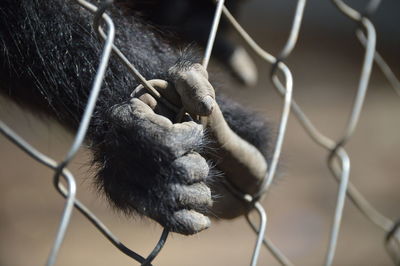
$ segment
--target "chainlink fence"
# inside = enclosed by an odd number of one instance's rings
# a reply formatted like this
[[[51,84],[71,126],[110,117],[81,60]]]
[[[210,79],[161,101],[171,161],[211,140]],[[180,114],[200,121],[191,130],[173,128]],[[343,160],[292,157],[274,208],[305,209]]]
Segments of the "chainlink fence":
[[[396,91],[400,96],[400,83],[388,65],[376,49],[376,34],[375,29],[369,18],[377,9],[381,0],[369,0],[363,12],[359,12],[340,0],[332,0],[338,11],[353,20],[357,26],[355,34],[365,50],[361,73],[356,94],[347,123],[339,140],[335,141],[320,132],[293,98],[293,76],[285,61],[295,48],[301,26],[307,0],[298,0],[287,42],[277,56],[272,55],[259,46],[235,19],[224,5],[224,0],[216,0],[215,16],[202,64],[207,68],[221,16],[224,15],[237,32],[254,52],[271,66],[270,78],[277,91],[283,98],[281,116],[272,159],[268,172],[263,181],[262,189],[254,195],[246,195],[238,191],[231,191],[244,200],[252,203],[260,220],[256,223],[247,215],[247,222],[257,236],[252,258],[249,258],[250,265],[257,265],[260,251],[263,245],[281,265],[294,265],[265,234],[267,223],[267,215],[259,199],[269,191],[273,182],[285,135],[288,119],[291,112],[299,121],[310,138],[323,149],[328,150],[327,166],[338,183],[337,196],[328,245],[325,257],[325,265],[332,265],[334,259],[346,196],[365,217],[385,232],[384,246],[395,265],[400,265],[400,221],[393,221],[382,214],[370,204],[349,180],[351,161],[345,147],[350,140],[356,128],[362,109],[374,61]],[[95,5],[85,0],[74,1],[93,14],[93,27],[97,30],[100,40],[105,44],[86,108],[72,145],[61,162],[57,162],[36,149],[20,137],[0,120],[0,132],[21,149],[37,161],[54,171],[53,182],[54,187],[65,199],[65,204],[53,245],[46,264],[50,266],[55,264],[74,208],[81,212],[117,249],[142,265],[150,265],[166,243],[169,232],[164,229],[159,241],[150,254],[146,256],[137,253],[126,246],[76,197],[76,183],[73,175],[67,167],[83,143],[103,80],[111,52],[119,57],[129,70],[154,97],[161,98],[150,82],[145,79],[114,44],[115,29],[112,19],[106,12],[108,7],[113,4],[113,0],[102,0]],[[102,29],[102,23],[108,27]]]

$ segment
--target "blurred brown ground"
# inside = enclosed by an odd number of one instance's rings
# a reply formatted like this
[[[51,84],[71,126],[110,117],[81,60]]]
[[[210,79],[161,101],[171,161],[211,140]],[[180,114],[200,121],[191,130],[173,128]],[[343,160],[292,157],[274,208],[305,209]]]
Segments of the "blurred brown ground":
[[[337,185],[326,167],[327,152],[313,143],[293,116],[291,116],[284,148],[280,178],[264,204],[269,217],[267,235],[298,265],[321,265],[324,257],[335,205]],[[293,73],[295,82],[295,98],[321,131],[336,140],[343,131],[355,92],[360,71],[363,51],[352,34],[353,24],[335,11],[330,3],[323,4],[310,1],[298,46],[288,63]],[[4,137],[0,137],[0,265],[43,265],[53,242],[63,205],[63,201],[53,188],[51,182],[52,172],[34,161],[7,141]],[[400,218],[400,137],[400,98],[394,92],[379,71],[375,67],[363,112],[357,131],[346,147],[352,162],[351,179],[376,208],[392,219]],[[191,237],[171,235],[165,247],[155,261],[155,265],[248,265],[256,237],[241,217],[233,221],[214,222],[210,229]],[[78,195],[127,246],[143,255],[148,254],[160,236],[161,228],[149,220],[128,219],[114,212],[94,190],[88,167],[88,156],[83,149],[70,167],[78,182]],[[383,246],[383,232],[364,218],[351,203],[347,201],[334,265],[392,265]],[[79,214],[75,211],[56,265],[137,265],[118,251]],[[286,39],[295,1],[283,1],[279,4],[265,3],[260,0],[251,2],[245,9],[242,18],[243,23],[267,51],[278,52]],[[58,160],[62,158],[72,140],[71,136],[55,124],[41,121],[3,101],[0,106],[0,117],[33,145]],[[269,66],[256,58],[260,72],[259,87],[251,89],[236,89],[230,79],[226,81],[228,92],[233,98],[258,111],[273,121],[278,121],[281,100],[268,80]],[[397,1],[385,1],[377,15],[378,31],[384,33],[378,36],[378,47],[388,60],[396,75],[400,77],[399,56],[399,31],[394,25],[400,25],[394,9],[400,10]],[[276,261],[263,248],[259,265],[277,265]]]

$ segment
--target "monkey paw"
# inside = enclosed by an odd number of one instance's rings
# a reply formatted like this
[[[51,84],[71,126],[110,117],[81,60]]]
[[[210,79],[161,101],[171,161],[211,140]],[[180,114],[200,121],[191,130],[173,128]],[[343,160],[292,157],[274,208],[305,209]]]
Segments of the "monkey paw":
[[[210,224],[209,218],[205,216],[212,204],[211,190],[208,186],[210,169],[208,163],[200,154],[206,146],[203,126],[191,121],[179,123],[172,123],[167,114],[162,112],[161,104],[145,91],[135,91],[136,96],[127,103],[114,106],[106,115],[106,121],[103,126],[108,134],[98,141],[99,144],[93,146],[96,161],[100,167],[98,175],[98,182],[100,186],[114,205],[128,213],[135,212],[152,218],[171,231],[187,235],[193,234],[208,228]],[[173,68],[170,72],[174,74],[173,84],[173,90],[161,92],[169,99],[175,100],[174,104],[181,104],[190,113],[196,115],[205,115],[210,114],[215,103],[214,99],[215,95],[212,87],[207,80],[207,72],[197,63],[188,68]]]

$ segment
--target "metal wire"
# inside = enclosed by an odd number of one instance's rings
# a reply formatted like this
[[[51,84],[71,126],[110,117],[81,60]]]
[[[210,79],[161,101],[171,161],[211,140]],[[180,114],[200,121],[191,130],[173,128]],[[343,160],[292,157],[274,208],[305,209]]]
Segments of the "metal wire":
[[[290,266],[294,265],[283,253],[279,248],[275,246],[271,240],[265,237],[263,239],[263,245],[270,251],[273,256],[281,265]],[[248,215],[246,215],[246,219],[248,223],[256,235],[261,235],[254,224],[250,219]]]
[[[65,195],[67,199],[61,216],[59,228],[58,228],[53,246],[48,258],[46,265],[53,265],[63,240],[65,236],[66,230],[70,220],[76,195],[76,184],[75,180],[73,176],[68,170],[64,168],[61,173],[68,185],[68,188]],[[6,137],[13,143],[29,155],[40,163],[56,171],[58,165],[55,161],[45,155],[41,153],[35,149],[28,143],[11,130],[7,125],[0,121],[0,132]]]
[[[291,84],[287,84],[286,88],[282,88],[282,86],[278,78],[278,73],[277,71],[279,66],[291,53],[295,47],[298,37],[300,30],[301,23],[303,18],[305,6],[306,6],[306,0],[299,0],[296,9],[293,22],[289,36],[289,37],[284,47],[277,58],[273,64],[271,72],[271,78],[276,87],[284,90],[288,94],[287,88],[290,88],[290,95],[285,95],[285,101],[284,108],[282,112],[282,117],[286,116],[285,117],[285,125],[279,129],[278,134],[276,146],[276,151],[274,154],[273,158],[268,174],[264,179],[260,190],[255,197],[259,197],[269,189],[273,181],[278,163],[286,129],[287,119],[288,119],[292,97],[291,92],[293,85],[292,77],[290,71],[286,66],[282,66],[282,71],[287,72],[286,76],[290,76],[290,80]]]
[[[58,163],[37,150],[11,130],[7,125],[0,121],[0,132],[34,159],[55,171],[53,182],[56,188],[66,199],[66,201],[54,243],[46,264],[48,266],[54,265],[68,226],[74,205],[86,218],[88,218],[101,233],[106,236],[108,240],[122,252],[139,262],[145,262],[148,266],[154,258],[160,251],[164,244],[168,235],[168,231],[164,230],[160,239],[156,246],[147,259],[130,250],[117,239],[107,227],[78,200],[76,198],[76,185],[75,178],[66,168],[78,151],[84,140],[103,80],[113,46],[115,33],[115,28],[112,20],[108,15],[104,13],[113,2],[112,0],[106,0],[101,2],[99,8],[84,0],[75,0],[78,4],[95,14],[94,21],[94,26],[97,27],[100,23],[100,19],[103,19],[107,25],[107,35],[105,35],[105,43],[98,68],[85,110],[73,143],[64,160]],[[63,176],[69,186],[66,188],[60,183],[59,176]]]
[[[219,25],[223,7],[224,7],[224,0],[217,0],[218,4],[215,12],[213,21],[209,36],[208,41],[202,63],[202,64],[206,70],[207,69],[211,55],[215,40],[215,39]]]
[[[151,263],[159,253],[164,245],[169,234],[169,230],[168,230],[164,228],[164,229],[160,238],[156,246],[146,259],[142,264],[143,266],[147,266],[152,264]]]
[[[253,266],[257,265],[257,263],[261,247],[263,242],[266,229],[267,221],[267,216],[265,211],[261,204],[257,201],[254,205],[254,209],[256,210],[259,215],[260,219],[260,224],[257,236],[257,240],[254,249],[250,265]],[[249,220],[248,215],[247,216],[247,220]]]
[[[115,30],[112,20],[109,17],[103,16],[108,26],[108,37],[104,47],[100,62],[92,89],[81,121],[73,143],[64,160],[57,165],[53,179],[53,182],[57,189],[59,182],[59,178],[63,170],[70,162],[76,154],[83,142],[91,119],[100,90],[111,53],[112,43],[114,42]],[[49,266],[54,264],[65,234],[72,212],[74,197],[68,197],[63,216],[60,224],[58,237],[57,236],[51,252],[48,259],[47,265]],[[95,24],[100,19],[110,2],[104,2],[102,7],[96,15]],[[85,2],[78,0],[81,5],[85,5]]]
[[[393,226],[388,232],[385,238],[385,246],[395,265],[400,265],[400,252],[399,254],[400,246],[400,220],[393,224]]]
[[[265,177],[262,182],[261,189],[253,195],[248,195],[232,188],[232,193],[252,205],[258,214],[260,219],[258,229],[247,214],[246,219],[257,236],[250,265],[257,265],[262,244],[267,248],[281,265],[294,265],[265,235],[267,220],[267,216],[263,207],[259,202],[263,195],[268,192],[273,182],[279,160],[286,131],[289,115],[291,110],[314,142],[330,152],[327,161],[328,167],[339,184],[335,209],[328,246],[325,259],[325,265],[332,265],[334,259],[346,195],[363,215],[386,232],[385,244],[389,254],[397,265],[399,264],[400,244],[399,222],[394,222],[377,211],[349,181],[351,164],[350,159],[344,147],[355,131],[361,114],[374,60],[397,93],[400,95],[400,82],[388,65],[376,50],[376,35],[374,27],[369,18],[377,9],[381,0],[370,0],[362,14],[340,0],[332,0],[333,4],[343,13],[358,24],[356,35],[365,48],[365,52],[363,64],[356,95],[353,104],[344,132],[338,141],[334,141],[321,133],[314,125],[292,97],[293,85],[293,78],[290,69],[284,62],[294,49],[298,38],[306,4],[306,0],[298,0],[288,39],[279,54],[275,57],[260,47],[248,34],[235,19],[224,5],[224,0],[215,0],[217,4],[209,37],[203,60],[203,66],[207,69],[214,44],[222,13],[253,51],[271,66],[270,78],[275,88],[283,97],[283,101],[278,133],[271,162]],[[73,159],[84,140],[102,83],[111,53],[113,51],[135,78],[155,97],[173,110],[179,110],[176,106],[170,105],[153,86],[158,80],[151,80],[147,81],[114,44],[115,29],[112,19],[105,12],[114,1],[108,0],[100,1],[98,8],[85,0],[74,0],[80,5],[94,14],[93,23],[94,29],[105,43],[99,65],[85,110],[79,127],[73,142],[64,159],[59,163],[37,150],[11,130],[7,125],[0,121],[0,131],[3,135],[29,155],[40,163],[54,170],[53,183],[57,190],[66,200],[52,249],[48,257],[46,265],[54,265],[72,215],[73,206],[78,209],[115,247],[125,254],[143,265],[150,265],[164,245],[169,234],[168,230],[164,229],[157,244],[151,253],[146,258],[129,249],[83,204],[76,197],[76,183],[74,177],[66,168]],[[61,177],[67,182],[66,188],[61,181]],[[107,30],[103,30],[101,22],[105,23]],[[283,76],[283,81],[278,77]]]
[[[271,163],[262,184],[260,192],[255,195],[254,200],[258,201],[263,193],[265,193],[268,188],[268,184],[272,183],[278,163],[286,130],[286,128],[289,116],[292,97],[293,80],[292,75],[288,67],[283,63],[261,48],[246,32],[235,19],[226,7],[224,7],[223,12],[226,17],[239,34],[256,53],[263,59],[269,63],[275,65],[276,71],[271,71],[271,79],[276,88],[284,94],[284,103],[280,121],[280,125]],[[289,44],[286,45],[283,52],[289,54],[293,48],[297,39],[299,29],[302,16],[304,10],[305,2],[300,0],[297,6],[296,15],[289,38]],[[260,247],[264,241],[258,241],[264,239],[264,230],[263,229],[266,225],[266,220],[261,219],[259,227],[256,231],[258,235],[258,239],[253,253],[252,262],[254,266],[257,262]],[[285,86],[281,83],[276,73],[279,69],[285,78]],[[271,254],[279,261],[283,260],[275,253]],[[257,208],[258,210],[263,207],[256,202]]]
[[[400,82],[395,75],[389,66],[383,58],[379,53],[378,51],[375,51],[374,59],[379,68],[382,72],[389,82],[391,86],[398,95],[399,97],[400,95]],[[365,48],[367,42],[365,34],[360,30],[356,30],[356,34],[359,40]]]
[[[292,109],[299,120],[314,141],[331,151],[328,162],[328,166],[334,173],[335,177],[339,177],[340,183],[336,207],[328,249],[325,262],[325,265],[331,265],[334,257],[346,194],[347,193],[350,199],[354,202],[361,212],[376,223],[385,223],[385,229],[392,224],[389,219],[385,217],[373,208],[355,188],[354,186],[350,184],[351,189],[347,191],[350,169],[350,161],[348,155],[342,147],[349,139],[355,130],[359,118],[371,72],[372,65],[371,54],[375,52],[376,33],[373,26],[368,19],[362,16],[356,11],[340,1],[334,1],[337,7],[348,16],[354,20],[359,21],[366,31],[368,37],[366,45],[366,52],[357,95],[352,110],[344,135],[338,142],[334,142],[320,133],[313,125],[293,99],[292,104]],[[240,25],[236,21],[226,8],[223,12],[239,34],[259,56],[271,62],[272,60],[271,56],[260,47],[254,41]],[[279,91],[286,96],[287,92],[280,82],[277,78],[273,78],[274,84]],[[289,54],[294,45],[286,44],[283,50]],[[339,169],[333,166],[336,156],[341,162]],[[374,3],[373,7],[369,10],[376,9],[379,3]],[[385,74],[391,77],[395,76],[386,73],[392,73],[389,69]],[[296,26],[292,26],[292,31],[296,31]],[[301,8],[300,3],[298,3],[298,12]],[[282,63],[277,60],[278,65]],[[294,20],[298,22],[302,19]],[[286,48],[291,46],[291,49]]]

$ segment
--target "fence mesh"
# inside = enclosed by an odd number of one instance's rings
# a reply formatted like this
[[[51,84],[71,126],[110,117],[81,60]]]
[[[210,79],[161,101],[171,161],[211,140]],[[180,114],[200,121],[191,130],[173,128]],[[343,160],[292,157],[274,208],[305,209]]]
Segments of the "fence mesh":
[[[400,265],[400,222],[393,221],[382,214],[370,204],[349,180],[351,161],[345,147],[350,140],[356,128],[360,117],[371,74],[372,65],[375,61],[396,92],[400,95],[400,83],[388,65],[376,50],[376,34],[375,29],[369,18],[377,9],[381,0],[370,0],[362,13],[356,10],[339,0],[332,0],[338,11],[353,20],[357,26],[355,34],[359,41],[365,48],[364,57],[356,95],[350,112],[348,116],[348,121],[339,140],[335,141],[320,132],[293,98],[293,79],[291,71],[285,62],[295,48],[301,27],[304,11],[306,7],[306,0],[298,0],[288,38],[280,53],[275,57],[259,46],[239,24],[224,5],[224,0],[218,0],[216,4],[214,20],[203,60],[203,66],[207,68],[221,16],[225,16],[232,26],[254,52],[271,66],[270,78],[277,91],[283,98],[279,127],[271,163],[268,172],[263,181],[262,189],[254,195],[246,195],[237,190],[232,191],[244,200],[253,203],[254,209],[260,219],[257,224],[247,215],[247,221],[257,236],[250,265],[257,265],[261,247],[265,246],[281,265],[294,265],[265,234],[267,223],[267,215],[260,201],[261,197],[269,192],[275,176],[276,169],[278,164],[290,113],[296,117],[311,139],[323,149],[328,150],[327,166],[338,183],[337,197],[332,221],[329,241],[325,257],[325,265],[332,265],[334,259],[346,196],[366,218],[386,233],[384,244],[395,265]],[[64,209],[59,223],[59,227],[49,256],[46,265],[54,265],[71,219],[71,215],[74,208],[78,210],[120,251],[143,265],[150,265],[166,243],[169,232],[164,229],[159,241],[148,256],[141,255],[130,249],[119,240],[76,196],[76,182],[74,177],[67,167],[73,159],[84,140],[102,83],[111,53],[115,53],[144,87],[154,94],[158,92],[152,87],[152,82],[145,79],[114,44],[115,31],[112,19],[106,12],[108,7],[113,4],[112,0],[98,1],[97,6],[84,0],[75,0],[79,5],[93,13],[93,27],[97,30],[100,40],[104,42],[103,51],[86,108],[72,145],[61,162],[57,162],[36,149],[19,136],[4,123],[0,121],[0,132],[21,149],[37,161],[54,171],[53,182],[55,188],[65,199]],[[106,29],[101,28],[104,22]],[[63,179],[67,185],[63,185]]]

